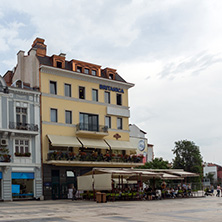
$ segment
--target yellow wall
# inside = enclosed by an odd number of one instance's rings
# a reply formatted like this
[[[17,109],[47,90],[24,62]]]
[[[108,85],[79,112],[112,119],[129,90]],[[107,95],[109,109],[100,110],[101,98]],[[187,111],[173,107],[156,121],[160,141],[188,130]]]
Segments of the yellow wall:
[[[85,87],[86,96],[86,100],[92,101],[92,89],[98,89],[98,97],[99,101],[97,102],[104,102],[104,91],[106,90],[99,89],[99,78],[98,80],[98,84],[79,80],[74,79],[61,76],[57,76],[50,74],[42,73],[41,78],[42,85],[41,86],[42,93],[50,93],[50,89],[49,84],[50,86],[50,81],[54,81],[57,82],[57,95],[62,96],[64,96],[64,85],[65,83],[73,85],[72,86],[72,97],[74,98],[78,98],[78,94],[79,86],[81,86]],[[128,90],[124,88],[124,93],[122,93],[122,106],[124,106],[128,107]],[[116,105],[116,92],[110,91],[111,103],[111,104]],[[115,87],[115,83],[113,83],[113,87]]]
[[[43,94],[41,98],[42,116],[42,134],[43,156],[43,160],[45,160],[47,156],[48,150],[48,141],[47,134],[70,136],[76,136],[76,128],[73,126],[65,125],[65,110],[72,111],[72,124],[79,124],[79,112],[95,114],[99,115],[99,125],[105,125],[105,118],[107,110],[107,104],[104,103],[104,91],[106,90],[99,89],[99,81],[97,84],[65,77],[45,73],[41,73],[41,89]],[[128,127],[129,122],[128,118],[122,116],[123,122],[123,131],[117,129],[117,116],[111,116],[111,121],[112,130],[109,130],[109,135],[103,138],[106,139],[115,139],[113,136],[117,133],[122,136],[119,140],[129,141],[129,125]],[[50,111],[51,107],[57,109],[58,118],[58,122],[52,124],[50,120]],[[64,97],[64,84],[66,83],[71,84],[72,93],[72,97]],[[57,82],[57,95],[55,96],[50,94],[50,81],[54,81]],[[128,90],[124,89],[124,93],[122,95],[122,106],[128,106]],[[85,100],[78,99],[79,95],[79,86],[84,86],[85,88],[86,96]],[[92,101],[92,89],[98,89],[98,96],[100,104]],[[111,104],[116,105],[116,92],[110,91],[111,99]],[[115,87],[115,82],[112,86]],[[121,106],[115,106],[118,108]]]

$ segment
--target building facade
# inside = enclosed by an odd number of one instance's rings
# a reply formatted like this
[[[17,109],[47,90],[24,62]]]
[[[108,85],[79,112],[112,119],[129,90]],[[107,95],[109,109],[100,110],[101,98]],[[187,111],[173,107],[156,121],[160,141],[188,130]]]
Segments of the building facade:
[[[209,181],[216,186],[217,184],[222,182],[222,166],[219,165],[214,163],[204,163],[203,168],[203,175],[205,178],[205,180],[209,179],[210,177],[212,181]]]
[[[41,163],[40,134],[40,93],[29,89],[24,89],[21,80],[14,84],[14,87],[8,87],[2,77],[0,77],[0,199],[4,200],[27,199],[34,198],[38,199],[42,197],[42,186]]]
[[[154,157],[154,145],[153,144],[149,144],[148,142],[147,147],[147,162],[153,161]]]
[[[76,178],[95,167],[132,167],[142,165],[143,159],[142,155],[136,155],[135,147],[130,143],[129,130],[129,120],[130,114],[128,102],[128,90],[134,85],[127,82],[119,75],[115,69],[108,68],[102,69],[101,66],[90,63],[74,60],[67,61],[64,54],[46,56],[47,47],[44,42],[44,39],[37,38],[33,43],[32,47],[26,56],[22,50],[18,54],[18,63],[14,72],[11,76],[11,83],[18,79],[23,81],[31,87],[39,89],[41,93],[41,134],[43,173],[43,190],[45,199],[54,199],[67,198],[68,189],[76,185]]]
[[[137,126],[135,124],[131,124],[129,125],[130,133],[130,140],[131,144],[133,144],[135,148],[138,155],[142,155],[144,156],[143,161],[144,163],[147,162],[148,158],[148,141],[146,137],[145,136],[147,133],[142,130]]]
[[[134,124],[130,124],[129,126],[130,132],[130,141],[131,143],[135,148],[138,155],[142,155],[144,156],[143,160],[144,164],[145,162],[149,162],[153,160],[154,158],[153,147],[154,145],[148,143],[148,138],[147,140],[146,135],[147,133],[139,128],[138,126]]]

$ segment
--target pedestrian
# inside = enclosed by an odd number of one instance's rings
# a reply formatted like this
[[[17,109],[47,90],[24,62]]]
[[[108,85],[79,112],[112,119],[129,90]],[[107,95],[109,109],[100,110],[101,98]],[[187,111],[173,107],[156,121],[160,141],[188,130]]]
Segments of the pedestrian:
[[[72,201],[78,199],[76,197],[76,193],[77,191],[75,187],[73,185],[73,194]]]
[[[221,188],[219,184],[217,186],[217,192],[216,196],[219,197],[220,197],[220,192]]]

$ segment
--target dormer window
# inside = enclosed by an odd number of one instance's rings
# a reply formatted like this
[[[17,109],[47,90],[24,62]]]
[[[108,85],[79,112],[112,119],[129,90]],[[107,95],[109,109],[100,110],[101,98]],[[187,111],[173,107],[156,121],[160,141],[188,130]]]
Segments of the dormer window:
[[[89,69],[87,68],[85,68],[84,71],[85,74],[89,74]]]
[[[57,68],[62,68],[62,62],[58,61],[56,63]]]
[[[82,67],[81,66],[77,66],[77,72],[82,73]]]
[[[16,81],[16,87],[19,88],[23,88],[23,82],[21,80],[17,80],[19,81]]]
[[[98,75],[97,74],[96,70],[92,70],[92,75],[94,76]]]
[[[113,77],[113,74],[109,74],[109,79],[113,79],[114,75]]]

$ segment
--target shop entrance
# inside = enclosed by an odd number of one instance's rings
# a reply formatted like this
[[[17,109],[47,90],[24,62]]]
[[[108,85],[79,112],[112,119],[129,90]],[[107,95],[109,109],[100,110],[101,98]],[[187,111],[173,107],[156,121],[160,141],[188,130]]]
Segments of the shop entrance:
[[[51,171],[52,185],[52,199],[60,199],[60,175],[59,170],[53,170]]]
[[[54,199],[60,199],[60,184],[58,183],[52,183],[52,199],[56,200]]]
[[[15,172],[17,173],[12,173],[12,198],[15,199],[32,199],[34,196],[34,173],[19,173]]]

